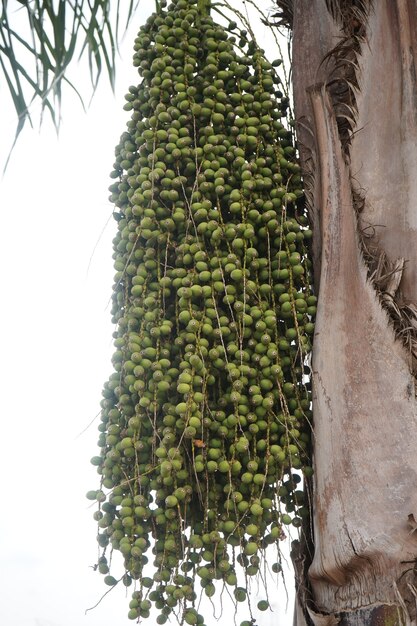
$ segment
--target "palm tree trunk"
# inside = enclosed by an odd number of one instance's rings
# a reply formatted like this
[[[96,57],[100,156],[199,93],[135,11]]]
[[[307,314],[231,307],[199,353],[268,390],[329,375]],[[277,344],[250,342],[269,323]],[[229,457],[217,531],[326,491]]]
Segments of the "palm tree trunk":
[[[416,625],[417,571],[417,464],[417,408],[416,393],[417,315],[417,2],[410,0],[295,0],[281,3],[292,18],[295,109],[307,195],[315,231],[313,249],[316,286],[319,296],[313,359],[314,411],[313,555],[298,573],[298,605],[293,623],[297,626],[312,625],[375,626]]]

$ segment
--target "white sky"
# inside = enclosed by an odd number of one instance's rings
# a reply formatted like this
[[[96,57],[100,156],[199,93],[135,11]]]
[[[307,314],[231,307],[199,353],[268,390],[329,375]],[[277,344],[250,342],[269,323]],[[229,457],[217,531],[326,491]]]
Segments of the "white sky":
[[[97,453],[97,420],[85,433],[80,434],[98,412],[102,385],[111,371],[112,329],[108,305],[114,272],[111,259],[115,222],[108,219],[113,211],[107,199],[115,146],[129,116],[122,108],[127,87],[138,79],[130,60],[132,43],[137,29],[154,2],[142,1],[134,26],[121,49],[115,98],[104,78],[86,116],[69,90],[64,95],[63,120],[59,140],[47,119],[40,132],[27,129],[21,134],[0,187],[0,265],[2,293],[0,312],[2,368],[0,373],[2,450],[0,456],[1,495],[0,538],[0,624],[11,626],[122,626],[134,623],[126,618],[131,590],[114,589],[95,610],[84,615],[85,609],[95,604],[107,588],[91,566],[97,561],[96,528],[85,492],[98,486],[98,476],[88,460]],[[0,90],[0,166],[2,170],[14,133],[15,119],[4,92]],[[291,626],[292,596],[285,616],[286,599],[281,582],[279,592],[269,589],[276,612],[264,614],[259,626]],[[264,41],[266,32],[263,26],[257,36]],[[288,591],[292,594],[292,579],[287,575]],[[273,49],[270,58],[279,56]]]

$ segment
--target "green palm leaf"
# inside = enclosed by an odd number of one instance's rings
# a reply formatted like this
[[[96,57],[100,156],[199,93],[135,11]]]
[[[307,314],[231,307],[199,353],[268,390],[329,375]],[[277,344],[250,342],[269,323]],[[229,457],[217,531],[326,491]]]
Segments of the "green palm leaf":
[[[121,22],[126,30],[140,0],[59,0],[2,0],[0,19],[0,70],[4,77],[3,83],[8,89],[17,117],[16,140],[26,122],[32,123],[30,109],[32,103],[37,100],[41,102],[42,112],[48,111],[55,126],[59,128],[63,81],[77,93],[83,104],[83,98],[75,86],[67,77],[67,69],[73,61],[86,57],[88,61],[93,95],[104,67],[111,85],[114,89],[116,55],[120,36]]]

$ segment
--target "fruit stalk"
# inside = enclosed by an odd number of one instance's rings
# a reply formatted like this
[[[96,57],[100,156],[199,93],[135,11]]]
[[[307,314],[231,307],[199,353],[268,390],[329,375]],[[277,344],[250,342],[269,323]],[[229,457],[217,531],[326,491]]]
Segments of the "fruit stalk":
[[[209,15],[210,14],[211,4],[211,0],[198,0],[198,6],[197,4],[198,11],[201,17],[204,17]]]

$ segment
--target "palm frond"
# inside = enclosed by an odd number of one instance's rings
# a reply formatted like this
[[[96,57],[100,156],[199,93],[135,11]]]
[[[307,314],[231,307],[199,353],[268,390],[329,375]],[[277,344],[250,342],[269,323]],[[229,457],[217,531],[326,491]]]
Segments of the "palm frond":
[[[48,111],[55,126],[59,128],[63,81],[70,86],[84,102],[78,89],[67,76],[68,68],[74,61],[87,58],[88,60],[93,95],[104,68],[111,85],[114,90],[116,56],[121,35],[125,32],[139,4],[139,0],[120,1],[102,0],[17,0],[2,0],[0,19],[0,74],[2,71],[17,117],[16,140],[26,122],[31,123],[31,105],[38,100],[41,104],[41,112]]]

